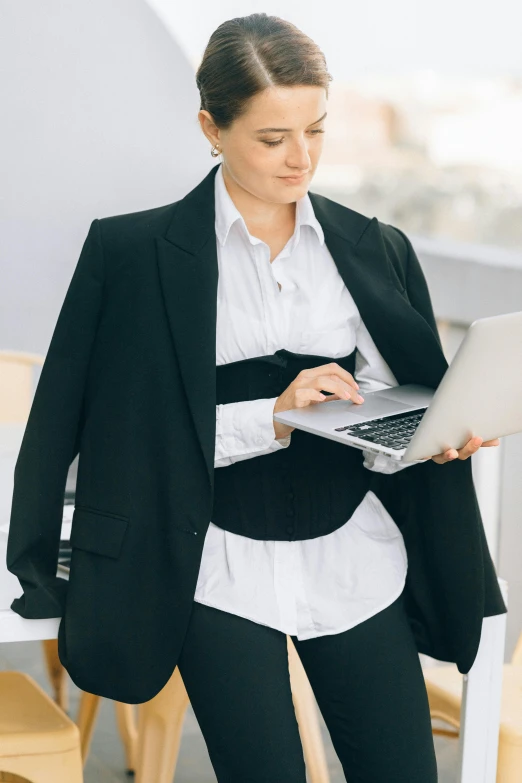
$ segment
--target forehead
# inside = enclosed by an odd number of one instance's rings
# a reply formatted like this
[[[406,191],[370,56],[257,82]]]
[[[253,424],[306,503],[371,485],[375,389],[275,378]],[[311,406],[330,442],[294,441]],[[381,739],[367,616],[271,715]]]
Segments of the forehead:
[[[238,120],[246,128],[255,132],[265,128],[274,127],[283,127],[289,131],[315,122],[326,112],[326,90],[322,87],[308,86],[279,87],[275,86],[268,88],[257,94],[250,100],[247,110]]]

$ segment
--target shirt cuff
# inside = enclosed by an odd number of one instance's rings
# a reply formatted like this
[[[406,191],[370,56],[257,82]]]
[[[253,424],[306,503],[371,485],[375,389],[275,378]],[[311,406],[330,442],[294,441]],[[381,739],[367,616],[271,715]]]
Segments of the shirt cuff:
[[[387,474],[395,473],[410,466],[428,461],[424,459],[406,462],[396,460],[389,456],[383,453],[379,453],[363,450],[364,459],[363,466],[375,472]]]
[[[273,421],[273,411],[277,397],[216,405],[216,432],[215,467],[227,465],[239,460],[267,454],[289,446],[292,434],[280,439],[276,439]]]

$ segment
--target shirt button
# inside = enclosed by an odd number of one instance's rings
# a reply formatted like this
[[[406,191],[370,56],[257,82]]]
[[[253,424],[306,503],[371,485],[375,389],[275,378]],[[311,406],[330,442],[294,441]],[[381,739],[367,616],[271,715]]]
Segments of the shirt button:
[[[257,438],[257,444],[262,445],[264,441],[262,437],[260,436],[258,437]]]
[[[286,514],[288,517],[292,517],[296,514],[295,513],[294,509],[290,508],[288,510],[287,508]]]
[[[287,533],[292,534],[294,531],[294,526],[292,525],[290,525],[286,527],[286,529]]]
[[[295,496],[293,492],[289,492],[287,495],[287,498],[290,500],[294,499]]]

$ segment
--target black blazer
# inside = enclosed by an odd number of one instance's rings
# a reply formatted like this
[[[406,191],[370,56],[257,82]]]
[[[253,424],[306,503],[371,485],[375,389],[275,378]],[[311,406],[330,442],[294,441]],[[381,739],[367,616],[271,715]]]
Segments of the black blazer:
[[[216,395],[215,349],[218,269],[214,217],[214,167],[190,193],[175,203],[153,209],[93,220],[60,312],[37,387],[16,466],[7,560],[9,569],[20,579],[24,592],[12,608],[27,619],[60,616],[59,656],[76,684],[83,690],[128,703],[146,702],[162,688],[175,668],[189,621],[206,530],[212,518]],[[439,465],[430,460],[391,475],[374,473],[372,486],[402,530],[409,558],[405,604],[419,651],[457,663],[461,672],[469,671],[477,652],[483,617],[506,611],[486,542],[468,459]],[[424,276],[409,239],[399,230],[310,191],[314,211],[324,230],[326,243],[372,337],[400,384],[419,383],[435,388],[447,369]],[[69,583],[55,576],[65,483],[69,466],[80,452],[71,542],[73,550]]]

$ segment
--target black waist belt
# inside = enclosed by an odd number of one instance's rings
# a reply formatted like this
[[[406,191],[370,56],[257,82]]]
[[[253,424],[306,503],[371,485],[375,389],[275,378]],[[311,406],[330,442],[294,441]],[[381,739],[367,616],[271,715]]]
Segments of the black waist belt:
[[[214,470],[214,499],[212,522],[223,529],[255,539],[268,540],[304,540],[328,534],[343,525],[351,516],[367,492],[372,478],[371,472],[363,467],[363,455],[361,451],[326,438],[295,429],[292,433],[290,445],[272,453],[246,459]],[[334,361],[353,375],[355,366],[355,351],[345,357],[337,358],[294,353],[282,348],[273,354],[238,361],[217,366],[217,404],[280,396],[301,370],[319,366]]]

